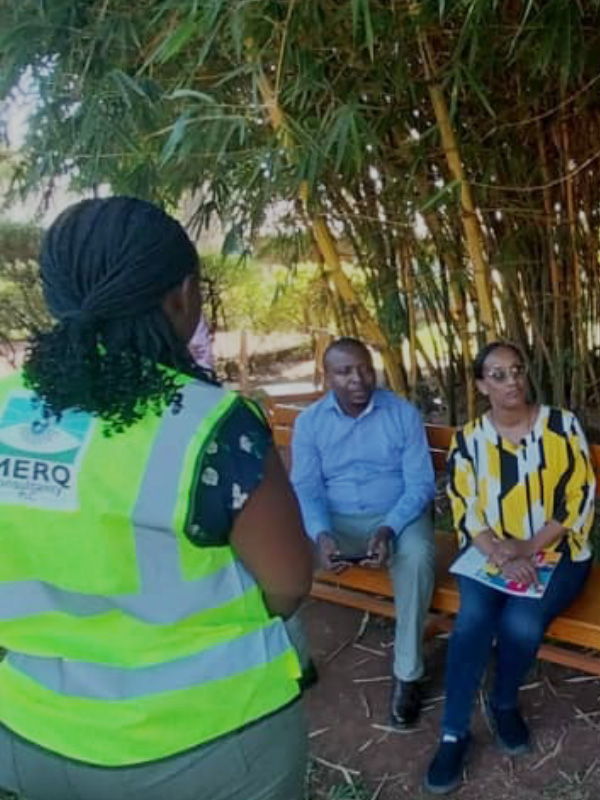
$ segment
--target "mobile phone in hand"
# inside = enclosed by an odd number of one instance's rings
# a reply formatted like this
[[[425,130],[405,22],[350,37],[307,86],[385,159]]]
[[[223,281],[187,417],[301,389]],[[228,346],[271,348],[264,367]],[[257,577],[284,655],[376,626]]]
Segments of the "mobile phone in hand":
[[[338,563],[359,564],[364,561],[369,560],[370,556],[366,554],[352,555],[336,554],[330,555],[330,560],[333,564]]]

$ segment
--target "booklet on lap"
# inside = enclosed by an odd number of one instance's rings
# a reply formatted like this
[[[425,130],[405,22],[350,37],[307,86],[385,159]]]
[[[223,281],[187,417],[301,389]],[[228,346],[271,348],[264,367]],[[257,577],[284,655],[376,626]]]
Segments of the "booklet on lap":
[[[541,598],[561,557],[561,553],[555,552],[540,552],[535,556],[536,569],[539,585],[526,585],[504,578],[498,568],[488,561],[486,556],[471,544],[465,551],[460,554],[450,568],[451,573],[468,577],[503,592],[513,595],[532,598]]]

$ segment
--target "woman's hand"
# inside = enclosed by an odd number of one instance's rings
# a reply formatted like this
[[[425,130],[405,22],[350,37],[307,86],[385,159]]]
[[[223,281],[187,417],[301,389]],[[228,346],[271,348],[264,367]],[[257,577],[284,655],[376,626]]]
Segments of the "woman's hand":
[[[501,566],[502,576],[508,580],[513,581],[528,586],[532,584],[539,585],[537,573],[531,559],[518,557],[505,563]]]
[[[505,564],[516,559],[529,559],[534,553],[531,540],[521,540],[509,539],[505,540],[495,539],[490,555],[490,559],[494,565],[502,569]]]

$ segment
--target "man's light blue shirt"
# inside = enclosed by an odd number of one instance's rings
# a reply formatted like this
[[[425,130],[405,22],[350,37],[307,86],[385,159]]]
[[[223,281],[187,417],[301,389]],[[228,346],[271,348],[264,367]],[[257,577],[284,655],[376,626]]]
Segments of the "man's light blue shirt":
[[[356,419],[344,413],[332,391],[299,414],[294,429],[292,443],[292,482],[299,500],[306,530],[314,540],[320,532],[332,531],[330,513],[365,515],[384,514],[382,525],[392,528],[398,536],[407,525],[419,517],[435,497],[434,473],[423,423],[418,411],[411,403],[386,390],[376,389],[364,411]]]

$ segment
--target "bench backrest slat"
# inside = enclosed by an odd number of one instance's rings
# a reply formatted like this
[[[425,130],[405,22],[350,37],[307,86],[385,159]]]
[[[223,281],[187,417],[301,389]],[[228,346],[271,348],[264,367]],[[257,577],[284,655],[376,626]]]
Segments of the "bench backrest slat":
[[[288,451],[291,446],[293,427],[298,413],[308,404],[323,395],[315,392],[316,398],[306,400],[312,395],[288,395],[276,398],[271,398],[267,404],[267,414],[272,428],[275,445],[281,449],[287,466],[290,462],[290,455]],[[450,426],[426,423],[425,427],[435,472],[439,474],[445,471],[447,454],[455,429]],[[590,445],[590,453],[596,478],[596,495],[600,497],[600,445]]]
[[[271,426],[275,445],[285,452],[291,445],[293,429],[296,418],[305,405],[290,403],[286,397],[286,403],[274,402],[269,402],[267,406],[267,413]],[[435,472],[444,473],[448,448],[454,432],[453,428],[440,425],[425,425]],[[289,454],[286,453],[285,461],[289,461]]]
[[[268,412],[270,408],[278,407],[293,406],[303,407],[312,403],[318,400],[323,396],[322,392],[318,390],[307,392],[296,392],[285,394],[266,394],[264,397],[264,402]]]
[[[278,405],[274,406],[271,414],[268,415],[272,417],[273,424],[280,427],[288,427],[293,428],[297,416],[302,409],[302,407],[297,405]]]
[[[453,427],[436,424],[427,423],[425,426],[430,449],[435,450],[440,450],[447,452],[450,446],[455,430]]]
[[[287,448],[291,447],[292,436],[293,432],[293,427],[289,427],[278,425],[276,424],[272,429],[273,439],[276,446],[280,448]]]

